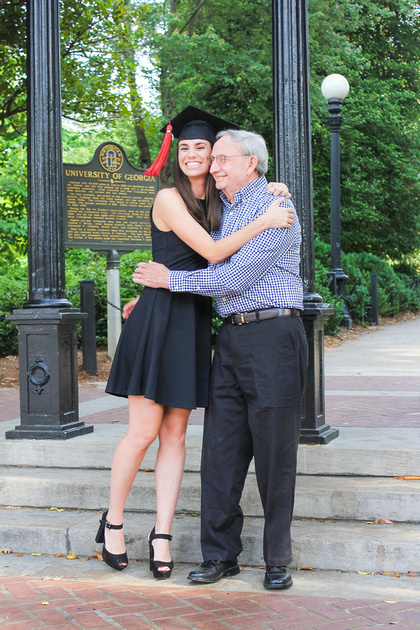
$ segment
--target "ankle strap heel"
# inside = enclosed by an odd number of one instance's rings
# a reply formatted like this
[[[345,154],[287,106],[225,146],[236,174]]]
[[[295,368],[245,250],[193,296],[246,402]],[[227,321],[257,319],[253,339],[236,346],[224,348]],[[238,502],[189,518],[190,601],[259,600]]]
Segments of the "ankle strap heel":
[[[97,543],[103,543],[102,557],[106,564],[115,570],[122,571],[128,566],[128,560],[126,552],[122,554],[112,554],[106,549],[105,542],[105,528],[111,530],[120,530],[123,528],[123,524],[115,525],[107,521],[108,510],[102,514],[98,531],[95,539]]]

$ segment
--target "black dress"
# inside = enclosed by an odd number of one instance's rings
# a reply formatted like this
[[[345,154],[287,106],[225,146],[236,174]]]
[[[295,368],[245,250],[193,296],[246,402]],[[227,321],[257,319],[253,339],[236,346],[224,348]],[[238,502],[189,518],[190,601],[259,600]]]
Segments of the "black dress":
[[[208,406],[208,389],[211,358],[211,298],[187,293],[172,293],[168,290],[145,287],[137,303],[123,327],[105,391],[116,396],[142,395],[160,404],[178,408],[190,409]],[[207,267],[207,261],[191,249],[172,231],[165,232],[158,229],[151,218],[152,252],[154,261],[162,263],[172,270],[192,270]]]

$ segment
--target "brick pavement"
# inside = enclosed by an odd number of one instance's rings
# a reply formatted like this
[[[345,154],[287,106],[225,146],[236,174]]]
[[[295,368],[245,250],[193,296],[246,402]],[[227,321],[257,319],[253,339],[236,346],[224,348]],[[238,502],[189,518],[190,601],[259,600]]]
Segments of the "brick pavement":
[[[50,630],[99,629],[174,630],[180,629],[215,630],[246,628],[250,630],[264,629],[281,630],[317,630],[321,628],[332,630],[345,630],[396,625],[403,630],[420,629],[420,603],[410,602],[322,597],[309,597],[293,595],[293,590],[281,592],[249,592],[221,591],[204,588],[189,588],[167,586],[157,582],[149,586],[55,579],[46,579],[19,577],[0,577],[0,625],[18,630],[36,630],[46,628]]]
[[[340,427],[393,428],[420,428],[420,378],[413,376],[336,376],[326,375],[326,416],[331,426]],[[82,417],[86,424],[128,423],[128,405],[121,399],[121,407],[102,411]],[[0,421],[12,420],[19,417],[19,394],[17,388],[0,390]],[[102,386],[80,385],[79,390],[80,403],[91,402],[98,399],[111,398],[104,391]],[[202,424],[204,411],[201,409],[193,411],[189,424]]]
[[[79,567],[78,578],[47,578],[23,576],[20,571],[0,578],[0,626],[22,630],[37,630],[45,627],[51,630],[89,629],[93,630],[105,628],[175,630],[182,629],[221,630],[226,628],[316,630],[320,629],[341,630],[395,625],[402,630],[420,629],[420,597],[410,597],[408,590],[400,589],[400,596],[392,596],[397,585],[403,581],[394,579],[386,585],[382,595],[370,592],[368,585],[356,594],[349,589],[328,598],[334,591],[320,572],[322,589],[313,596],[295,580],[295,587],[285,592],[267,592],[259,585],[257,590],[234,590],[234,585],[225,580],[226,588],[191,587],[177,584],[150,582],[134,584],[123,574],[123,584],[119,574],[87,580]],[[326,418],[334,426],[377,428],[382,427],[420,428],[420,381],[418,370],[396,376],[384,374],[381,368],[372,374],[339,376],[326,374]],[[0,390],[0,421],[11,420],[19,417],[19,397],[17,389]],[[127,404],[121,407],[84,416],[86,424],[109,422],[127,423]],[[106,396],[100,388],[80,386],[80,403],[89,403]],[[199,424],[202,420],[202,410],[192,413],[192,424]],[[415,593],[419,578],[406,578]],[[15,558],[25,561],[25,573],[30,572],[30,558]],[[2,565],[7,568],[7,557],[1,555]],[[404,361],[409,364],[408,354],[404,354]],[[342,357],[346,366],[350,362]]]

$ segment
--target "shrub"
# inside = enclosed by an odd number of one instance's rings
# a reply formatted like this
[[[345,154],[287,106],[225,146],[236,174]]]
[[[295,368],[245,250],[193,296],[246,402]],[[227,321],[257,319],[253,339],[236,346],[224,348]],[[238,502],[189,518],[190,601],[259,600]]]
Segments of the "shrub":
[[[94,280],[96,335],[96,342],[98,346],[107,344],[107,262],[106,255],[94,252],[88,249],[74,249],[66,252],[66,283],[67,295],[75,308],[80,308],[80,281],[84,279],[90,279]],[[120,256],[120,293],[122,305],[137,295],[141,293],[142,287],[133,283],[132,274],[139,260],[146,261],[151,258],[151,250],[137,250]]]
[[[346,300],[350,315],[355,322],[363,322],[370,317],[371,301],[371,274],[377,274],[378,294],[378,311],[381,316],[392,316],[401,311],[416,311],[420,309],[420,288],[414,286],[413,276],[417,274],[418,270],[414,264],[402,263],[394,265],[378,257],[368,253],[354,253],[346,254],[342,253],[342,269],[348,277],[346,284]],[[326,293],[328,282],[328,271],[330,267],[330,246],[315,238],[315,275],[317,292],[322,296],[325,302],[332,302],[332,297]],[[340,306],[339,301],[335,310],[335,314],[325,321],[325,330],[327,334],[335,334],[328,331],[336,329],[334,322],[340,321],[341,312],[336,308]]]
[[[27,297],[27,268],[23,261],[17,260],[6,267],[0,267],[0,293],[1,297],[0,314],[0,355],[5,356],[9,354],[16,354],[18,350],[18,331],[16,326],[10,321],[6,321],[5,317],[14,311],[21,308]]]

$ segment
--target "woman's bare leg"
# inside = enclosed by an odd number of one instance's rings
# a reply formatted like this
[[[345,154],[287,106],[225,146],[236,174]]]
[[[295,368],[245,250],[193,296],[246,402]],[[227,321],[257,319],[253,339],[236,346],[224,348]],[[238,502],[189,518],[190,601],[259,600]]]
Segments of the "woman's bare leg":
[[[184,470],[185,458],[185,436],[187,428],[190,410],[165,407],[162,424],[159,433],[159,448],[155,468],[157,507],[157,516],[155,529],[156,533],[163,533],[170,534]],[[170,562],[171,558],[169,548],[169,541],[159,539],[154,541],[155,559],[164,562]],[[169,569],[163,567],[164,571]]]
[[[123,513],[126,500],[140,466],[147,450],[159,434],[164,414],[165,407],[141,396],[128,396],[129,408],[129,424],[127,433],[122,439],[116,449],[113,459],[111,472],[110,495],[110,500],[107,520],[111,523],[117,525],[123,523]],[[125,552],[125,547],[123,530],[112,530],[106,529],[106,549],[113,554],[121,554]]]

